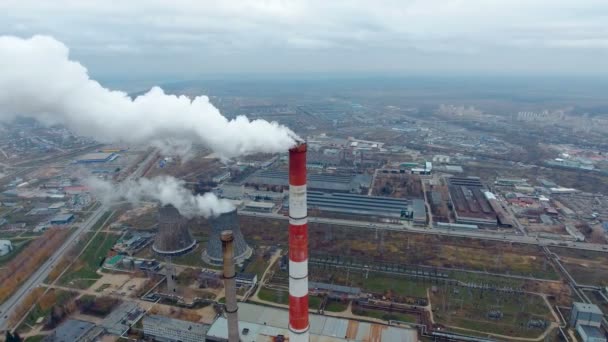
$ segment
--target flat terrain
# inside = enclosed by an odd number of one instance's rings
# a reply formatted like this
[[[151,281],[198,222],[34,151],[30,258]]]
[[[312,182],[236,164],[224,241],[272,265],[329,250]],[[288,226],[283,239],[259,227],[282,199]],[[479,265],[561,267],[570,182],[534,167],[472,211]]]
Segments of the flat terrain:
[[[558,255],[563,265],[571,275],[579,284],[599,286],[608,286],[608,253],[595,252],[572,249],[553,247],[549,249]]]
[[[545,330],[540,328],[529,328],[528,323],[531,319],[548,321],[552,319],[549,309],[542,298],[536,295],[502,293],[455,287],[443,286],[438,288],[436,292],[431,292],[430,297],[435,322],[448,326],[456,326],[461,328],[475,330],[481,332],[488,332],[512,336],[527,337],[536,337]],[[503,317],[493,319],[489,317],[491,312],[499,313]]]

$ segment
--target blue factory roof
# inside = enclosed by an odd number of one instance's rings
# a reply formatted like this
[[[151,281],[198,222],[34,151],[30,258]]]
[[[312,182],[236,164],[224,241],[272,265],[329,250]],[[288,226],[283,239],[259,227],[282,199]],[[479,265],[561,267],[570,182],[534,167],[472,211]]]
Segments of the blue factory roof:
[[[51,219],[51,223],[62,223],[71,221],[74,217],[74,215],[72,214],[58,214]]]
[[[401,217],[402,210],[405,210],[410,202],[408,200],[384,197],[347,194],[343,194],[316,192],[312,191],[307,193],[307,201],[309,208],[316,208],[327,211],[351,214],[368,215],[374,215],[394,217]]]

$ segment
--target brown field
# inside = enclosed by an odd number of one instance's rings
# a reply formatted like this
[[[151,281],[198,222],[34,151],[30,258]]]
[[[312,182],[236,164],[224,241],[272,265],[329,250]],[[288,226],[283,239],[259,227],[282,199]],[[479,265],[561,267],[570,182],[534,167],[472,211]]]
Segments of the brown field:
[[[377,236],[374,230],[310,223],[309,228],[309,240],[311,253],[337,255],[343,257],[357,258],[382,263],[386,262],[470,270],[521,275],[529,275],[539,278],[558,279],[558,275],[549,262],[546,262],[544,254],[537,247],[500,242],[409,233],[405,232],[379,232]],[[287,241],[287,221],[247,217],[240,217],[241,228],[247,240],[253,245],[285,245]],[[381,247],[381,237],[384,233],[384,243]]]
[[[604,286],[608,285],[608,253],[587,251],[554,247],[550,247],[551,251],[556,253],[560,258],[563,265],[577,282],[581,284],[587,285]]]

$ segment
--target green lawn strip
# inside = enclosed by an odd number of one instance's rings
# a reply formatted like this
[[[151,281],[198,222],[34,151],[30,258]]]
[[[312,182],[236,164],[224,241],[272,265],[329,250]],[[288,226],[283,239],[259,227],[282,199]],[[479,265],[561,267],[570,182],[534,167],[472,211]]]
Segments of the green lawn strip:
[[[288,291],[285,291],[270,289],[264,287],[259,290],[258,297],[263,300],[281,304],[289,304],[289,295]]]
[[[416,323],[417,321],[417,316],[411,314],[396,312],[392,312],[377,310],[369,309],[353,308],[353,313],[360,316],[364,316],[368,317],[375,318],[387,321],[390,320],[397,320],[405,322]]]
[[[346,310],[348,306],[348,303],[344,303],[332,300],[331,300],[326,304],[325,311],[334,312],[341,312]]]
[[[96,271],[100,266],[101,261],[106,257],[107,253],[119,238],[118,235],[107,233],[98,233],[93,239],[75,264],[71,266],[69,270],[63,275],[59,281],[60,285],[66,285],[75,280],[79,280],[79,288],[89,283],[95,283],[90,279],[99,279],[100,277]],[[79,268],[82,263],[84,265]],[[90,235],[94,233],[87,233]]]

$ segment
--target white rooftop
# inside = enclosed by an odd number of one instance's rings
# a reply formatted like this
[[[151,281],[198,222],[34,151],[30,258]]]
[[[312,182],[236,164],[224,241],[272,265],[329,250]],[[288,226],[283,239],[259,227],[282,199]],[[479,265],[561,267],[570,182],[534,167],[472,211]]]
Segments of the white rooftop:
[[[314,314],[310,314],[310,342],[366,341],[379,341],[414,342],[418,340],[416,330],[365,322]],[[246,303],[238,303],[239,327],[239,333],[242,342],[272,342],[277,335],[289,336],[287,310]],[[207,334],[208,336],[220,338],[227,338],[227,320],[223,317],[219,317],[212,325]]]

